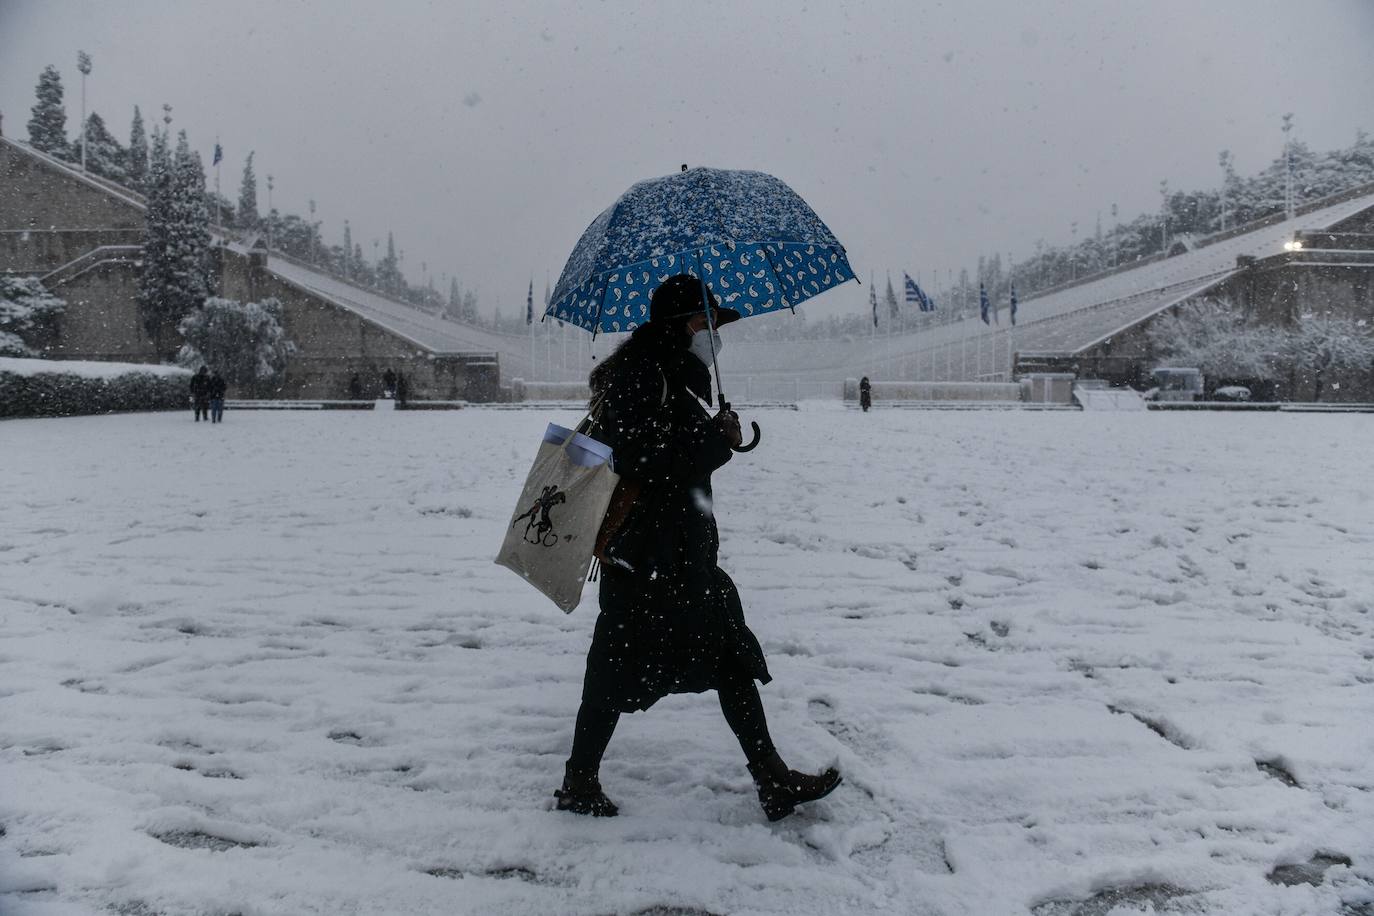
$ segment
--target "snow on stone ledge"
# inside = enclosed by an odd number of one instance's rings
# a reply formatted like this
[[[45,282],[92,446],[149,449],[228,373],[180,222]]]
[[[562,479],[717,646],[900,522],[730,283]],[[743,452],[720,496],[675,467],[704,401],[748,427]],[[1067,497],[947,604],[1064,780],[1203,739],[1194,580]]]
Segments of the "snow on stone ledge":
[[[31,358],[0,357],[0,372],[8,372],[23,376],[30,376],[42,374],[69,374],[87,378],[100,378],[109,379],[131,373],[137,373],[171,377],[192,375],[189,370],[175,366],[152,364],[67,360],[51,360]]]

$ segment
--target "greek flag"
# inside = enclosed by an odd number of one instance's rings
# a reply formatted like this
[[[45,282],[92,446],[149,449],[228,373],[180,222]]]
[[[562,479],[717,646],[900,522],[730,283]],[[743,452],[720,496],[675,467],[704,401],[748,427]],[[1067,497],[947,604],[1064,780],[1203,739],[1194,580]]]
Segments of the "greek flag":
[[[920,311],[925,312],[935,311],[934,302],[929,297],[909,275],[904,272],[905,288],[905,300],[908,305],[917,304]]]
[[[223,157],[221,145],[218,142],[215,144],[213,156],[212,165],[216,165],[221,161]]]
[[[904,299],[907,305],[917,304],[924,311],[920,289],[908,273],[903,272],[905,292],[904,293]]]
[[[991,324],[990,317],[990,305],[984,284],[980,281],[979,291],[980,301],[980,317],[984,324]]]
[[[1010,289],[1010,319],[1013,326],[1016,324],[1016,318],[1018,306],[1018,301],[1014,284],[1012,282]]]

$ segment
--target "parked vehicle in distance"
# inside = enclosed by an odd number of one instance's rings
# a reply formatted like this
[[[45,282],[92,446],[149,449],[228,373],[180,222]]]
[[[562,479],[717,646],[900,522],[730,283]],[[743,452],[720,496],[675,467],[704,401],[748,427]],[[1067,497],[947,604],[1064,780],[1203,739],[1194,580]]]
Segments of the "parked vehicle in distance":
[[[1252,396],[1250,388],[1244,386],[1235,385],[1231,386],[1223,386],[1216,389],[1213,393],[1213,399],[1219,401],[1242,402],[1247,402],[1251,400]]]
[[[1158,401],[1194,401],[1200,399],[1204,390],[1204,377],[1198,368],[1172,367],[1158,367],[1151,372],[1156,386],[1146,394],[1147,399]]]

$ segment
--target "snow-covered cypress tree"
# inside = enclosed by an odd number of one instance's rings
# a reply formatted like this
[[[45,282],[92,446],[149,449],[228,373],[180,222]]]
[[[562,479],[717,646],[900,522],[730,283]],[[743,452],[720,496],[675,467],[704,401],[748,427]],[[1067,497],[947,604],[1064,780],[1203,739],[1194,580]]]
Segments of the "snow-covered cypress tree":
[[[127,179],[131,187],[138,191],[143,191],[148,169],[148,144],[143,120],[139,108],[135,106],[130,135],[130,142],[126,158]]]
[[[387,253],[384,259],[378,266],[379,283],[383,289],[394,292],[400,289],[400,278],[399,267],[394,240],[393,233],[389,231],[387,241]]]
[[[54,66],[49,65],[41,72],[36,89],[37,103],[31,108],[32,116],[28,123],[30,144],[37,150],[70,159],[70,150],[65,133],[66,116],[63,101],[63,89],[59,72]]]
[[[456,278],[451,279],[447,303],[445,311],[446,315],[451,318],[460,318],[462,314],[462,299],[460,290]]]
[[[900,309],[890,276],[887,278],[886,291],[884,295],[884,300],[891,318],[896,319],[900,317]]]
[[[190,149],[185,130],[180,133],[173,163],[172,197],[173,257],[174,270],[178,280],[172,317],[179,319],[201,305],[212,292],[209,252],[211,239],[209,229],[210,218],[206,200],[206,179],[200,154]]]
[[[346,279],[352,275],[350,269],[353,256],[351,234],[351,229],[349,223],[345,221],[344,233],[342,249],[342,258],[343,274]]]
[[[154,126],[144,190],[147,200],[145,216],[145,235],[137,295],[144,327],[159,354],[163,353],[162,339],[164,330],[173,319],[169,289],[175,281],[171,260],[172,163],[168,148],[166,132]]]
[[[237,213],[239,229],[250,230],[256,227],[260,221],[257,206],[257,184],[253,166],[254,151],[250,151],[246,160],[241,183]]]
[[[209,217],[205,199],[205,177],[199,154],[190,151],[184,130],[179,136],[175,157],[169,152],[167,132],[155,130],[150,157],[147,190],[146,232],[138,295],[145,327],[159,354],[164,354],[165,331],[204,303],[212,288],[209,258]]]
[[[86,152],[87,168],[89,172],[123,184],[128,180],[126,152],[118,141],[109,131],[98,113],[93,112],[87,117],[86,134]]]

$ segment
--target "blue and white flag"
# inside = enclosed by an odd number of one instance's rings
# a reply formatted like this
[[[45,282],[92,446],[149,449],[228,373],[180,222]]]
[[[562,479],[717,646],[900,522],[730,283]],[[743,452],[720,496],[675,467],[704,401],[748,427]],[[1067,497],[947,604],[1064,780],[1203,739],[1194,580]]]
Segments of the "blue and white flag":
[[[532,325],[533,317],[533,284],[531,279],[527,296],[527,308],[526,321],[527,325]]]
[[[905,300],[907,304],[916,304],[921,312],[935,311],[934,302],[908,274],[904,272],[905,288]]]
[[[1010,289],[1010,319],[1013,326],[1016,324],[1016,320],[1018,305],[1018,301],[1014,284],[1012,282]]]
[[[915,304],[923,311],[925,310],[920,289],[908,273],[903,272],[904,282],[904,300],[907,305]]]
[[[984,324],[991,324],[990,317],[990,305],[984,284],[980,282],[979,290],[980,302],[980,317]]]
[[[212,165],[216,165],[221,161],[223,157],[221,145],[216,141],[213,154]]]

